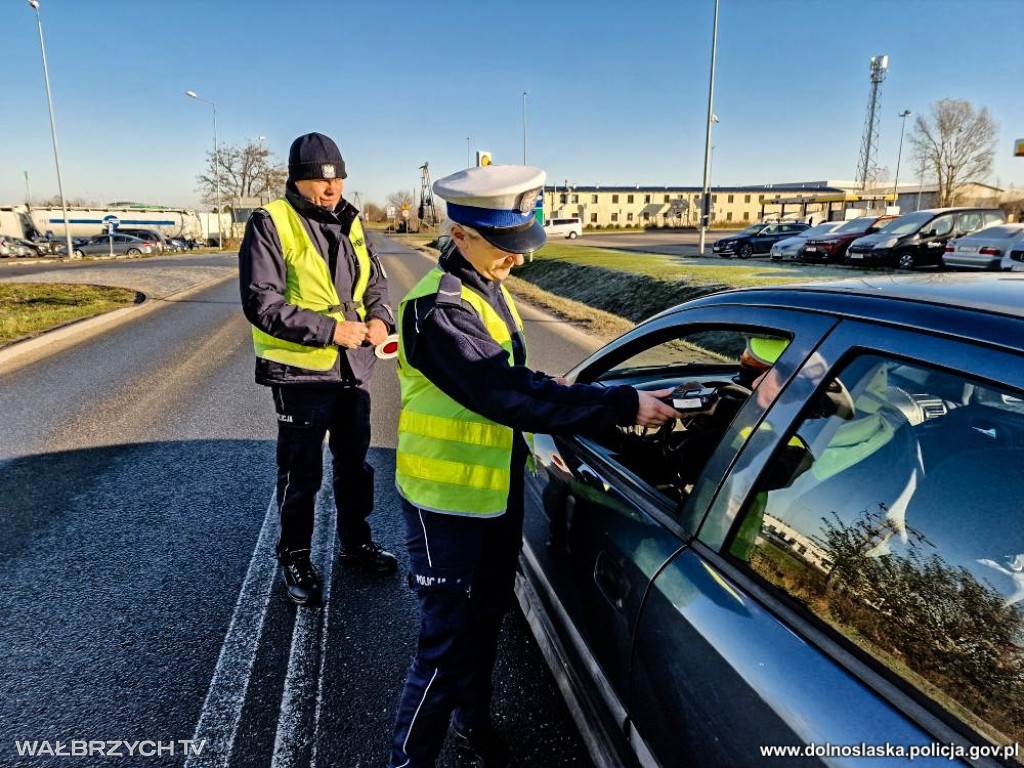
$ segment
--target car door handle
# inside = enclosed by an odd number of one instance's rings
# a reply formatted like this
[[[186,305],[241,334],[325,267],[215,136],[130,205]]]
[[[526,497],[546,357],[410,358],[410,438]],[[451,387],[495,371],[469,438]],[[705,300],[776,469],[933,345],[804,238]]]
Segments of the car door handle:
[[[581,462],[577,467],[577,471],[580,477],[594,486],[607,490],[609,487],[608,483],[594,470],[586,464]]]
[[[597,556],[594,569],[594,578],[599,590],[614,608],[622,610],[631,590],[630,583],[626,577],[623,568],[611,557],[604,551],[600,551]]]

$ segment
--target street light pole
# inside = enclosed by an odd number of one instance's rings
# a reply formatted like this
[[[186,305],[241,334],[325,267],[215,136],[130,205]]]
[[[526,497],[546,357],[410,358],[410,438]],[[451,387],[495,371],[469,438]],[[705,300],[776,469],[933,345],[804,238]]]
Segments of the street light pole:
[[[52,140],[54,152],[58,186],[64,222],[68,258],[75,258],[70,232],[70,227],[66,201],[63,190],[59,153],[59,149],[50,83],[49,79],[45,45],[38,0],[28,0],[28,4],[35,10],[41,49],[45,85],[48,103]]]
[[[528,92],[524,91],[522,95],[523,97],[523,162],[524,166],[528,164],[527,141],[527,100]]]
[[[699,240],[699,253],[702,257],[705,252],[706,229],[709,223],[710,213],[709,185],[710,173],[710,162],[712,125],[714,120],[713,103],[714,82],[717,46],[717,35],[719,4],[719,0],[715,0],[714,7],[713,33],[706,127],[706,135],[702,192],[702,203],[701,226]]]
[[[184,93],[191,98],[208,103],[212,106],[213,110],[214,126],[214,170],[218,219],[218,248],[223,249],[222,205],[219,178],[219,157],[217,131],[217,111],[215,101],[200,97],[194,91],[188,90]]]
[[[905,122],[907,117],[913,113],[909,110],[905,110],[898,114],[901,119],[901,132],[899,146],[897,163],[894,182],[894,204],[898,204],[899,193],[898,192],[898,183],[903,141],[905,128]]]

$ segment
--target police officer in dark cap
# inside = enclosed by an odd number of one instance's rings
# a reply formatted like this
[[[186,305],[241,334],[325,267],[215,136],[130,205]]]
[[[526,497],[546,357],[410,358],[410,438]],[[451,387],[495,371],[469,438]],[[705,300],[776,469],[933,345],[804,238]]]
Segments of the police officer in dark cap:
[[[368,388],[376,357],[374,347],[395,329],[395,317],[388,303],[386,272],[364,236],[357,209],[342,197],[345,163],[335,142],[321,133],[309,133],[294,140],[289,153],[289,175],[285,195],[256,211],[249,221],[240,250],[240,288],[244,314],[252,325],[257,383],[271,387],[278,421],[277,462],[277,496],[282,530],[277,548],[289,598],[298,605],[318,604],[322,587],[310,557],[315,500],[322,481],[322,443],[327,432],[333,460],[332,473],[341,561],[377,573],[392,573],[398,565],[394,556],[372,540],[368,518],[373,506],[373,468],[365,461],[370,441],[370,398]]]
[[[409,580],[420,606],[419,643],[400,699],[390,758],[390,768],[429,768],[435,761],[451,725],[456,752],[480,768],[508,765],[511,751],[490,718],[491,680],[502,619],[513,598],[516,563],[522,542],[524,478],[523,469],[528,451],[524,433],[596,432],[617,425],[657,426],[680,415],[660,400],[671,391],[643,392],[630,387],[573,386],[529,368],[522,320],[502,283],[524,256],[544,244],[546,235],[533,210],[545,180],[543,170],[522,166],[489,166],[462,171],[435,182],[434,191],[448,203],[440,263],[403,300],[400,311],[399,379],[403,390],[395,474],[405,520],[410,561]]]

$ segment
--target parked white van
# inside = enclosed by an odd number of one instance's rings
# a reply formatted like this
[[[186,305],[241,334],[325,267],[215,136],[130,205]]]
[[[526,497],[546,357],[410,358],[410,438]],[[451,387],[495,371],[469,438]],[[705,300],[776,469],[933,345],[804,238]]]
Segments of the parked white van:
[[[560,218],[545,221],[544,230],[549,237],[556,237],[560,236],[565,238],[574,239],[582,235],[582,225],[579,219],[571,218]]]

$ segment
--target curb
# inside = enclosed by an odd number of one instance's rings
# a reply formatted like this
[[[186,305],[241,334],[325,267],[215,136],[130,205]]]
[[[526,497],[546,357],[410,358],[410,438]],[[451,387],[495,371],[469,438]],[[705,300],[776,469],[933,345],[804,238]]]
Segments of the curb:
[[[168,303],[186,298],[214,285],[236,278],[234,273],[208,280],[172,294],[156,299],[147,296],[142,303],[106,312],[97,316],[68,323],[24,341],[14,343],[0,350],[0,374],[5,374],[69,348],[104,331],[134,319],[138,319]]]

